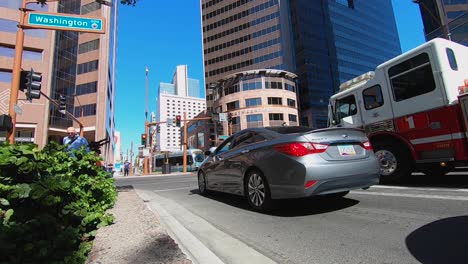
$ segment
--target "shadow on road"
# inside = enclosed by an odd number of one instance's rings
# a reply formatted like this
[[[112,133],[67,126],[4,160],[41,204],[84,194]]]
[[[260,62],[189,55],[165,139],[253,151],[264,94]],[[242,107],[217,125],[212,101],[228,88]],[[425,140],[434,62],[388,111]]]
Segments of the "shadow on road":
[[[395,185],[411,187],[430,187],[453,188],[468,188],[468,172],[463,172],[463,174],[453,174],[453,173],[446,175],[438,177],[429,177],[421,173],[416,173],[403,179],[397,184],[393,183],[389,185]]]
[[[274,208],[265,214],[283,217],[291,217],[321,214],[339,210],[353,206],[359,203],[357,200],[345,198],[337,198],[333,199],[328,197],[314,197],[310,198],[276,200],[275,201]],[[218,192],[211,192],[206,197],[217,201],[232,206],[245,210],[253,211],[250,207],[247,200],[243,197],[236,195]],[[190,191],[193,194],[199,194],[198,188]]]
[[[454,217],[442,219],[428,224],[421,227],[412,232],[406,239],[406,243],[407,247],[413,256],[419,261],[424,264],[437,263],[468,263],[468,216],[460,216],[458,217]]]

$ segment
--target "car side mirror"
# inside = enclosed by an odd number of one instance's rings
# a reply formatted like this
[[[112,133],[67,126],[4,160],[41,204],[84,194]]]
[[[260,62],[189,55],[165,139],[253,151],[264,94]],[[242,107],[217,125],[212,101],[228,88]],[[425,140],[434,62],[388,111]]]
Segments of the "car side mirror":
[[[211,155],[211,151],[205,151],[205,153],[203,153],[207,156],[210,156]]]

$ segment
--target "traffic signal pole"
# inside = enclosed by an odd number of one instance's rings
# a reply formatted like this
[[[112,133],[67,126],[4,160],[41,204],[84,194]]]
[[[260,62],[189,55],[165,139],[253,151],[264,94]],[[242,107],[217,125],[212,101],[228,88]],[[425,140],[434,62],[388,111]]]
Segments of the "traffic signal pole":
[[[83,137],[84,137],[84,125],[72,114],[66,110],[64,110],[64,114],[71,118],[76,122],[77,122],[80,128],[80,136]],[[52,99],[44,93],[41,90],[41,95],[43,96],[53,104],[58,107],[60,107],[60,104],[56,102],[56,101]]]
[[[16,36],[15,53],[12,72],[12,80],[10,92],[9,110],[9,114],[11,117],[12,123],[12,127],[11,131],[7,131],[7,137],[10,144],[15,144],[16,122],[16,116],[15,107],[18,102],[18,97],[19,89],[22,58],[24,41],[24,32],[23,27],[26,14],[26,6],[27,2],[26,0],[22,0],[20,11],[20,19]]]

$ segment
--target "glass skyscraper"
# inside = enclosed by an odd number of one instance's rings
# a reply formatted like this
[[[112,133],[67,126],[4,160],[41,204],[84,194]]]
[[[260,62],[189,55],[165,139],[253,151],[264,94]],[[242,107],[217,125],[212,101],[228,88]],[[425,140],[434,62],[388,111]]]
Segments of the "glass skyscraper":
[[[430,40],[439,37],[445,38],[462,44],[468,46],[468,0],[419,0],[417,1],[412,1],[419,4],[421,15],[423,22],[426,40]]]
[[[201,0],[202,14],[206,90],[209,90],[217,81],[230,74],[246,70],[267,69],[278,69],[290,71],[298,75],[298,102],[300,114],[300,124],[317,128],[326,127],[328,98],[337,91],[340,83],[373,69],[381,63],[401,53],[398,35],[391,0],[365,1],[361,0],[249,0],[231,1]],[[211,93],[207,92],[208,108],[210,105]]]

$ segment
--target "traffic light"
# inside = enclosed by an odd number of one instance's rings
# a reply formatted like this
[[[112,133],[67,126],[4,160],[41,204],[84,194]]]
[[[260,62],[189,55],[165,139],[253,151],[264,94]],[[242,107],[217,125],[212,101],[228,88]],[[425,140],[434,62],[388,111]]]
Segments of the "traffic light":
[[[26,96],[27,98],[31,103],[32,99],[39,99],[41,95],[40,91],[41,89],[41,85],[42,75],[38,73],[35,73],[32,67],[30,71],[21,71],[20,84],[19,90],[24,91],[25,88],[26,90]]]
[[[182,116],[178,115],[176,117],[176,126],[179,127],[181,126],[181,117]]]
[[[145,134],[141,134],[141,145],[146,146],[147,142],[147,135]]]
[[[233,115],[234,114],[230,113],[228,115],[228,123],[231,124],[232,124],[233,119]]]
[[[59,112],[63,114],[66,114],[66,96],[64,95],[60,95],[59,98]]]

